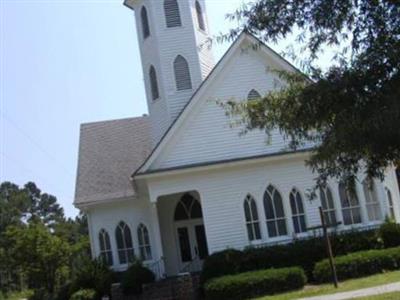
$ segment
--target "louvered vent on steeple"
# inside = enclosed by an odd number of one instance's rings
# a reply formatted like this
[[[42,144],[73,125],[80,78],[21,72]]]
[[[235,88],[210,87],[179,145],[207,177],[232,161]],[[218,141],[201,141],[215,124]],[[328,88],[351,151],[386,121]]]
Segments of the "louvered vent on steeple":
[[[165,0],[164,3],[164,9],[166,22],[166,26],[169,28],[174,27],[178,27],[182,25],[181,20],[181,18],[180,14],[179,7],[177,0]]]

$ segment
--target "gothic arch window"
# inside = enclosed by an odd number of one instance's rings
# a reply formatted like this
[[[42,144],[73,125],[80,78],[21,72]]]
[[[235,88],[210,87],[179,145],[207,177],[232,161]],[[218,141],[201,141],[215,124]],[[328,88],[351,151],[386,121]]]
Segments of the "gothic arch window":
[[[389,216],[392,220],[393,219],[395,218],[394,207],[392,195],[391,191],[387,188],[385,188],[388,204],[389,212]]]
[[[331,190],[328,185],[324,187],[320,187],[319,191],[321,204],[326,222],[328,224],[336,224],[337,222],[336,215],[336,211],[332,194]]]
[[[184,57],[180,55],[178,55],[174,61],[174,73],[175,75],[176,87],[178,91],[192,89],[192,85],[189,67],[188,63]]]
[[[137,232],[139,245],[140,259],[144,261],[151,260],[152,258],[151,248],[149,235],[147,227],[143,224],[140,224],[137,229]]]
[[[205,24],[203,16],[202,8],[199,2],[197,0],[195,4],[195,5],[197,17],[198,25],[201,30],[205,31]]]
[[[360,205],[358,197],[356,191],[352,192],[347,188],[344,182],[340,182],[339,185],[339,194],[342,208],[343,220],[344,225],[349,225],[358,224],[362,222],[361,218]]]
[[[264,207],[266,218],[268,233],[269,237],[274,237],[283,236],[287,235],[286,219],[283,204],[282,198],[280,194],[274,186],[269,185],[266,190],[264,194]]]
[[[184,194],[178,203],[175,210],[174,219],[175,221],[179,221],[202,218],[202,213],[201,206],[198,200],[193,197],[192,195],[187,193],[188,194]]]
[[[177,0],[165,0],[164,3],[164,10],[166,22],[166,26],[169,28],[175,27],[179,27],[182,25],[181,20],[178,2]]]
[[[258,91],[257,91],[254,89],[253,89],[248,93],[247,100],[256,100],[261,98],[261,96]]]
[[[105,262],[107,265],[112,266],[113,264],[113,260],[111,247],[110,238],[108,233],[105,229],[101,229],[99,233],[99,234],[100,256],[104,263]]]
[[[377,221],[382,219],[379,200],[376,185],[373,179],[372,179],[368,177],[362,182],[366,203],[366,207],[369,221]]]
[[[305,217],[303,202],[301,195],[297,189],[293,188],[289,196],[291,209],[292,213],[292,217],[295,233],[300,233],[305,232],[307,231]]]
[[[115,232],[118,252],[118,255],[120,264],[126,264],[134,260],[134,252],[132,238],[131,231],[129,227],[125,222],[121,221],[118,225]]]
[[[147,9],[143,6],[141,10],[141,21],[142,29],[143,39],[145,39],[150,36],[150,30],[148,18]]]
[[[251,195],[247,195],[244,201],[244,208],[248,237],[249,241],[260,240],[261,238],[261,234],[259,224],[259,220],[257,208],[256,203],[254,199]]]
[[[149,75],[151,92],[152,100],[155,100],[159,98],[159,92],[158,85],[157,74],[155,69],[154,66],[150,66]]]

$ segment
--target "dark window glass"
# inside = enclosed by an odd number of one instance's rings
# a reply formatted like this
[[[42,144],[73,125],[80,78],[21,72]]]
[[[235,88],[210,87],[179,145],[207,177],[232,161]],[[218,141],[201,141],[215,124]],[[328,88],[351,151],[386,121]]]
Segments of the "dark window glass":
[[[266,190],[264,194],[264,206],[265,214],[267,218],[267,228],[269,237],[274,237],[278,236],[287,235],[286,221],[285,216],[283,205],[282,198],[279,192],[271,185],[269,185]]]
[[[190,72],[188,63],[184,57],[180,55],[178,55],[175,60],[174,63],[174,70],[176,85],[176,87],[178,91],[192,89],[192,85]]]
[[[117,243],[118,253],[120,264],[125,264],[134,260],[134,252],[132,238],[130,228],[124,222],[120,222],[116,229],[116,230],[115,234]]]
[[[164,9],[166,22],[166,26],[169,28],[182,26],[180,14],[179,7],[177,0],[165,0],[164,3]]]
[[[198,255],[200,259],[205,259],[208,255],[208,249],[205,231],[204,225],[196,225],[195,228],[196,239],[198,250]]]
[[[178,236],[180,248],[181,257],[181,261],[183,262],[187,262],[192,260],[191,249],[190,243],[188,230],[187,227],[182,227],[177,229],[178,231]]]
[[[187,220],[191,219],[202,218],[202,213],[201,206],[198,200],[193,197],[193,196],[189,194],[185,194],[178,203],[175,212],[175,218],[174,216],[175,221]]]
[[[196,7],[196,11],[198,23],[198,25],[201,30],[205,31],[205,25],[202,10],[201,6],[197,0],[195,6]]]
[[[145,39],[150,36],[150,31],[148,18],[147,11],[145,7],[142,7],[141,12],[141,18],[142,28],[143,38]]]
[[[253,100],[260,99],[261,97],[261,96],[256,90],[252,89],[249,93],[247,99],[249,100]]]
[[[149,72],[150,86],[151,90],[152,100],[155,100],[159,98],[159,92],[158,85],[157,74],[155,69],[154,66],[151,66]]]

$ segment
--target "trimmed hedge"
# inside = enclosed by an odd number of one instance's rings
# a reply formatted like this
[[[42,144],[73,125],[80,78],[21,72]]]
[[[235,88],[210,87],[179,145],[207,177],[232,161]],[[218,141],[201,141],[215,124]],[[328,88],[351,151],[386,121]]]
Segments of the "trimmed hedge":
[[[122,290],[125,295],[137,295],[141,294],[143,290],[142,288],[143,284],[151,283],[155,281],[155,275],[150,270],[143,266],[140,261],[135,261],[128,269],[122,276],[121,285]]]
[[[306,282],[306,277],[303,270],[301,268],[293,267],[294,268],[271,269],[249,272],[233,275],[229,275],[213,279],[206,283],[204,291],[206,300],[243,299],[264,295],[268,295],[303,288]]]
[[[358,252],[343,256],[336,257],[335,262],[338,279],[341,280],[361,277],[383,272],[389,270],[395,270],[400,268],[400,247],[392,248],[381,250],[373,250]],[[314,270],[314,278],[319,282],[325,282],[330,281],[332,277],[329,262],[326,258],[325,260],[317,263]]]
[[[280,268],[298,266],[304,269],[309,280],[313,282],[313,272],[315,264],[326,257],[326,248],[324,239],[322,237],[310,238],[312,239],[294,241],[293,243],[282,245],[271,246],[260,248],[249,248],[243,251],[230,249],[215,253],[208,257],[203,264],[203,269],[201,275],[201,280],[202,286],[209,279],[230,274],[235,274],[248,271],[273,268]],[[377,233],[377,230],[370,230],[361,232],[352,232],[341,234],[331,236],[333,251],[336,255],[344,255],[352,252],[370,249],[382,249],[383,245]]]

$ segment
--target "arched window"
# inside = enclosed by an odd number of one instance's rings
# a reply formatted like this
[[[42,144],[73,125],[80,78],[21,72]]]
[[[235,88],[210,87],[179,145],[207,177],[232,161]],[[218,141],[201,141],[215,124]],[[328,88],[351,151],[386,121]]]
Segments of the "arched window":
[[[339,183],[339,193],[341,202],[343,218],[344,225],[349,225],[358,224],[362,222],[361,217],[359,200],[356,191],[352,192],[347,188],[344,182]]]
[[[300,233],[305,232],[307,231],[303,203],[301,196],[298,190],[294,188],[293,188],[289,196],[292,214],[292,217],[295,233]]]
[[[118,251],[119,260],[120,264],[125,264],[130,262],[133,261],[134,257],[134,252],[132,238],[130,229],[128,225],[122,221],[118,224],[118,225],[116,229],[116,239]]]
[[[286,221],[285,216],[282,198],[280,194],[276,189],[276,188],[271,185],[269,185],[266,190],[264,194],[264,208],[267,221],[267,225],[268,233],[269,237],[274,237],[287,235]]]
[[[255,90],[253,89],[248,93],[247,100],[256,100],[261,98],[261,95]]]
[[[141,12],[141,21],[142,27],[143,39],[145,39],[150,36],[150,30],[148,18],[147,9],[144,7],[142,7]]]
[[[363,187],[366,203],[367,212],[369,221],[374,221],[381,220],[382,218],[380,207],[379,199],[378,197],[376,185],[373,179],[372,179],[368,177],[363,181]]]
[[[176,85],[176,87],[178,91],[192,89],[191,77],[188,63],[184,57],[180,55],[178,55],[174,61],[174,70]]]
[[[187,193],[183,195],[181,199],[178,203],[175,210],[174,220],[177,221],[202,218],[202,213],[201,206],[198,200],[193,197],[192,195]]]
[[[334,225],[337,224],[336,213],[334,202],[331,190],[327,185],[323,189],[321,186],[319,191],[320,195],[321,205],[323,210],[326,223],[330,225]]]
[[[149,235],[147,227],[143,224],[140,224],[137,229],[140,256],[142,261],[150,260],[152,259],[152,255],[151,250]]]
[[[249,195],[247,195],[244,202],[244,208],[248,237],[250,241],[256,240],[260,240],[261,236],[259,224],[259,220],[256,203],[253,197]]]
[[[181,20],[180,14],[179,7],[177,0],[165,0],[164,3],[164,10],[166,22],[166,26],[169,28],[174,27],[178,27],[182,25]]]
[[[113,260],[111,246],[109,235],[105,229],[101,229],[99,233],[99,234],[100,256],[104,263],[105,262],[107,265],[112,266],[113,264]]]
[[[391,191],[388,188],[384,189],[386,190],[387,202],[388,200],[389,216],[392,220],[393,219],[395,218],[394,207]]]
[[[197,0],[195,5],[197,17],[199,29],[205,31],[205,25],[202,10],[200,3]]]
[[[157,74],[155,69],[154,66],[151,66],[149,72],[150,86],[151,90],[152,100],[155,100],[159,98],[159,92],[158,87]]]

